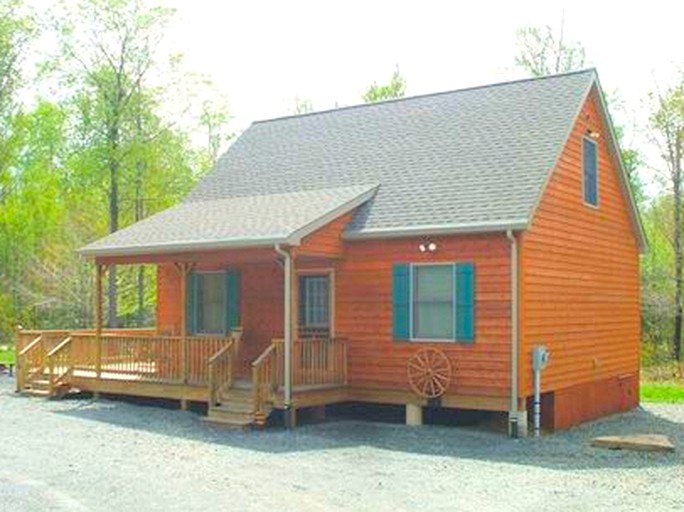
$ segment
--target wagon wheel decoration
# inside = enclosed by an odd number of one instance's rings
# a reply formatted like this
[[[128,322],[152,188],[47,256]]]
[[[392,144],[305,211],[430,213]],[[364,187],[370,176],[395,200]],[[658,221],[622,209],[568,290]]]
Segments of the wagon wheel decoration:
[[[407,367],[408,371],[408,379],[410,386],[414,392],[420,396],[427,398],[436,398],[444,394],[450,384],[452,372],[451,365],[447,357],[442,351],[432,348],[421,349],[409,359]]]

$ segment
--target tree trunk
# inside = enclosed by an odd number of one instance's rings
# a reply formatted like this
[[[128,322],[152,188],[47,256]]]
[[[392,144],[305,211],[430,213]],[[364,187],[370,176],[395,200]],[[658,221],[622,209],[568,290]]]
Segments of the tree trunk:
[[[110,182],[109,209],[110,233],[117,232],[119,225],[118,179],[119,169],[118,155],[115,153],[118,146],[118,130],[112,130],[111,134],[112,138],[112,153],[109,158]],[[118,316],[117,285],[117,270],[115,265],[111,265],[108,274],[108,321],[107,325],[110,329],[119,327]]]
[[[143,178],[145,164],[139,154],[136,163],[135,194],[135,222],[141,221],[144,217]],[[142,327],[144,323],[144,312],[145,274],[144,265],[138,266],[137,287],[137,316],[138,326]],[[139,108],[136,117],[136,126],[139,145],[142,140],[142,121]],[[138,147],[138,152],[142,149]]]
[[[673,343],[673,357],[679,362],[681,362],[682,325],[682,303],[683,281],[682,242],[682,191],[681,144],[682,142],[680,137],[676,137],[675,143],[673,168],[674,218],[675,279],[675,319]]]

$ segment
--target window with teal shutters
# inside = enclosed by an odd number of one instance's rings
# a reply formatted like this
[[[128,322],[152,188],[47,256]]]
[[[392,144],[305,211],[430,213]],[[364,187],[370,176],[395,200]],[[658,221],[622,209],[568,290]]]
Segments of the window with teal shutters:
[[[397,264],[393,265],[393,338],[397,340],[474,342],[475,338],[476,291],[475,266],[472,262],[461,263],[426,265]]]
[[[455,313],[456,339],[459,341],[466,341],[470,342],[474,341],[475,333],[475,271],[474,264],[470,263],[459,263],[455,265],[454,279],[455,278],[454,288],[455,290]]]
[[[411,297],[411,268],[409,264],[395,264],[393,267],[393,335],[395,340],[406,340],[410,339],[410,321],[411,309],[410,305]]]
[[[226,320],[226,332],[230,332],[234,329],[240,326],[241,318],[240,306],[241,302],[240,293],[240,270],[230,269],[227,270],[225,275],[226,281],[226,291],[227,295],[226,302],[227,307]]]

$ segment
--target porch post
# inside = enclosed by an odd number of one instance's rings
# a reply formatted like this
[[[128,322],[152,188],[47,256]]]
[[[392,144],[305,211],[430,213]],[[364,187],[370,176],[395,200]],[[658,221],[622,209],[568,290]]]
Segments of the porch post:
[[[96,377],[99,381],[101,377],[102,361],[102,336],[103,314],[103,277],[107,270],[107,266],[96,261],[95,300],[95,332],[96,354],[95,368],[96,370]]]
[[[188,289],[187,288],[187,278],[192,268],[192,264],[184,262],[177,265],[181,281],[180,285],[181,289],[181,308],[182,308],[180,333],[182,341],[182,369],[183,383],[185,386],[188,382],[189,372],[189,346],[186,309]],[[180,400],[181,410],[187,410],[188,402],[185,398]]]

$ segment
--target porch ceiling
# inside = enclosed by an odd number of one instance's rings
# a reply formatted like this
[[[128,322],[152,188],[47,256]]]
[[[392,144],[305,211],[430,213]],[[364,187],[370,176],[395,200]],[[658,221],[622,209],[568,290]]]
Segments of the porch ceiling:
[[[302,237],[310,234],[329,222],[368,201],[377,190],[378,184],[370,184],[346,187],[330,188],[291,193],[238,197],[215,200],[184,203],[166,210],[92,243],[78,250],[82,255],[95,257],[140,255],[231,248],[259,247],[278,243],[292,245],[298,245]]]

